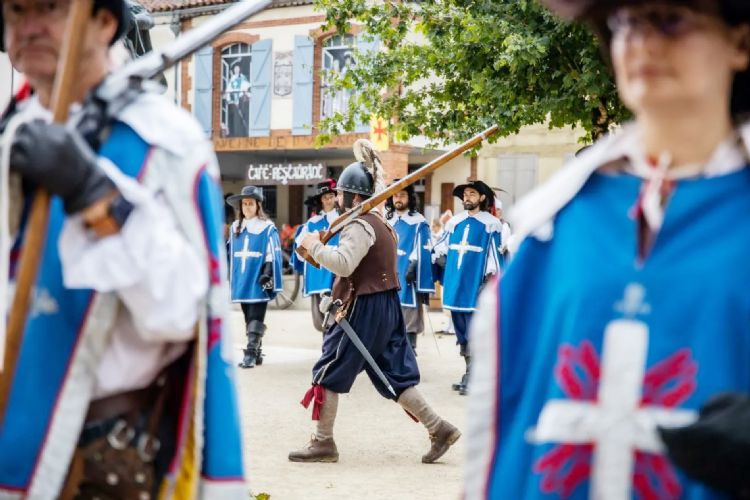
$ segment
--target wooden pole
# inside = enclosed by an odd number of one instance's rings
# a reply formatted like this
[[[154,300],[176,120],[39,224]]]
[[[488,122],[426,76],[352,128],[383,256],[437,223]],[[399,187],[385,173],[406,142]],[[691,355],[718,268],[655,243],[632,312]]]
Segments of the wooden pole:
[[[4,419],[25,328],[32,299],[31,292],[36,279],[47,232],[50,197],[47,191],[40,189],[35,195],[24,236],[24,243],[21,252],[13,302],[9,317],[2,370],[0,377],[0,427]],[[68,118],[69,110],[73,97],[74,83],[78,75],[81,49],[85,32],[93,11],[93,0],[72,0],[66,23],[65,35],[50,103],[54,123],[65,123]]]

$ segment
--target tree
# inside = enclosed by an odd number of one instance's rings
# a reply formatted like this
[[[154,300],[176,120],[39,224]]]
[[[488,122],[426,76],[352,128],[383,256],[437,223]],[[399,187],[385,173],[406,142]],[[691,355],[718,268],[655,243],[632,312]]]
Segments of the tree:
[[[353,130],[356,122],[367,122],[372,114],[391,118],[391,132],[395,140],[402,141],[421,134],[437,142],[462,140],[491,124],[498,124],[501,136],[517,133],[525,125],[548,122],[550,127],[581,126],[593,140],[629,116],[619,99],[610,73],[602,57],[595,36],[584,27],[561,22],[534,0],[433,0],[405,3],[394,0],[373,2],[365,0],[317,0],[317,6],[326,12],[327,26],[341,33],[349,32],[351,23],[362,25],[365,32],[379,41],[380,51],[358,54],[358,65],[331,81],[334,89],[356,89],[347,112],[322,120],[320,142],[328,141],[331,135]]]

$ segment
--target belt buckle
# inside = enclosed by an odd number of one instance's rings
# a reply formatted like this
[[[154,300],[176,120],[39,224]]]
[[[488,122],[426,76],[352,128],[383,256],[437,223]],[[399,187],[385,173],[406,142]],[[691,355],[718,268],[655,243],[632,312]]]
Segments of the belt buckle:
[[[127,424],[126,420],[120,419],[115,424],[112,429],[107,435],[107,441],[112,448],[117,450],[121,450],[125,449],[135,436],[135,430]]]
[[[144,462],[148,463],[154,460],[160,448],[161,444],[159,439],[147,433],[142,433],[138,440],[136,448],[140,457]]]

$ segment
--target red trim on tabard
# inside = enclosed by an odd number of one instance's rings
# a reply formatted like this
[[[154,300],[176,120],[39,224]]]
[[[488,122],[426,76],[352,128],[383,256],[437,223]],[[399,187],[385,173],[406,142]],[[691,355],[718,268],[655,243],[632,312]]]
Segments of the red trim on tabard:
[[[64,386],[67,381],[73,360],[76,356],[80,343],[81,335],[88,321],[95,292],[91,292],[91,296],[78,331],[76,341],[74,346],[65,371],[65,377],[63,378],[61,386],[52,409],[51,416],[56,413],[62,391]],[[27,491],[33,478],[35,477],[43,449],[45,449],[49,435],[50,427],[52,422],[52,418],[50,418],[45,432],[45,436],[39,449],[32,472],[26,485],[21,488],[12,487],[10,486],[0,485],[0,489],[6,489],[10,491],[18,491],[24,493]]]
[[[496,464],[499,446],[498,445],[497,430],[500,423],[500,391],[501,355],[500,351],[501,347],[501,296],[500,285],[501,277],[493,285],[497,295],[496,300],[496,309],[495,322],[493,332],[497,332],[497,345],[494,351],[496,357],[495,361],[496,370],[494,379],[496,382],[495,388],[492,393],[495,399],[494,404],[494,418],[491,423],[490,434],[490,441],[493,445],[490,459],[487,465],[484,495],[488,499],[494,469]]]
[[[192,383],[196,375],[196,368],[195,357],[198,353],[197,347],[193,344],[193,348],[192,358],[186,376],[186,381],[183,388],[179,417],[176,435],[177,440],[175,450],[176,450],[168,468],[168,473],[173,474],[179,458],[181,458],[184,452],[184,446],[186,438],[187,430],[189,430],[189,420],[192,416],[189,411],[189,404],[192,388]]]
[[[193,181],[193,204],[197,215],[203,229],[203,233],[204,243],[209,261],[210,281],[212,285],[217,285],[221,284],[221,280],[220,265],[218,259],[218,255],[214,255],[210,244],[208,232],[203,218],[201,208],[198,199],[200,182],[203,174],[207,171],[207,164],[203,164],[199,169]]]
[[[150,165],[150,161],[152,157],[154,151],[154,147],[150,147],[139,170],[136,180],[141,184],[147,172]]]

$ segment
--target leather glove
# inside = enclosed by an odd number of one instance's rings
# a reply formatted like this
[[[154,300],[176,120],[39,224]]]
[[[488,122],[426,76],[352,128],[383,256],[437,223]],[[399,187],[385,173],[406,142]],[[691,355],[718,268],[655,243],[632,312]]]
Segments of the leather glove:
[[[266,262],[263,266],[261,274],[259,278],[259,282],[263,290],[269,291],[273,289],[273,262]]]
[[[737,393],[724,393],[713,398],[701,408],[698,421],[691,425],[679,428],[658,428],[662,440],[666,446],[669,458],[690,477],[715,489],[723,491],[738,498],[750,498],[750,409],[750,397]]]
[[[416,283],[417,279],[417,261],[410,261],[408,267],[405,277],[406,282],[410,284]]]
[[[68,214],[77,213],[116,190],[114,183],[107,177],[97,164],[97,156],[78,132],[57,124],[49,124],[39,120],[21,125],[18,129],[11,148],[11,170],[19,174],[22,178],[46,189],[51,193],[62,198],[65,210]]]

